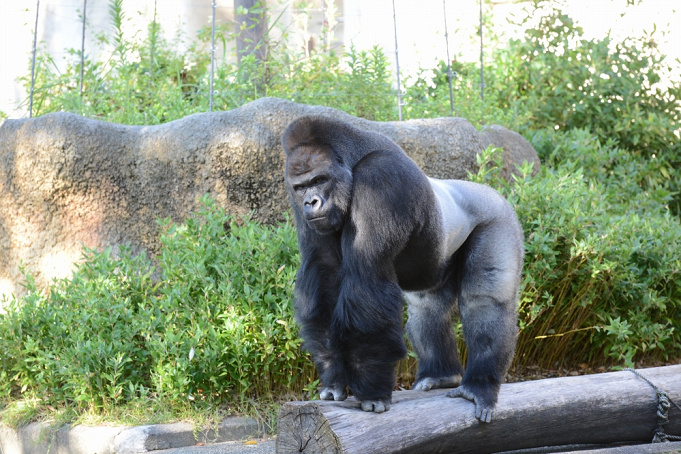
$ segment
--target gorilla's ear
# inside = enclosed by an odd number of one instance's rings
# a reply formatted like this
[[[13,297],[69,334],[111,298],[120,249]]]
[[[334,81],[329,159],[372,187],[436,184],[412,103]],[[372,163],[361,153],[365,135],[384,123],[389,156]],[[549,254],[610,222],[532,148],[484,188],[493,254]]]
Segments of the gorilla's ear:
[[[285,130],[282,137],[282,144],[287,155],[296,148],[301,145],[309,144],[310,145],[321,145],[321,133],[324,129],[320,122],[316,117],[308,116],[304,116],[293,121]]]

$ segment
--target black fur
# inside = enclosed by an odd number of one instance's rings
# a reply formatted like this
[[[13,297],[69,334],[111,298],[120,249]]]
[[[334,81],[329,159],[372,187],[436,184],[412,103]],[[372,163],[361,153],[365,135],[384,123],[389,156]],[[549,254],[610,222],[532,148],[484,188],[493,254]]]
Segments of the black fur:
[[[321,398],[344,400],[348,389],[355,394],[365,411],[381,412],[389,409],[396,362],[406,354],[402,325],[403,300],[409,302],[407,333],[420,361],[415,389],[461,386],[447,394],[475,401],[478,420],[490,422],[500,386],[514,354],[517,331],[517,300],[523,257],[523,233],[511,206],[496,192],[485,186],[457,180],[430,180],[396,144],[382,135],[359,130],[345,123],[321,117],[302,117],[290,124],[281,139],[286,153],[286,182],[296,220],[302,262],[295,288],[295,311],[307,349],[312,353],[322,384]],[[465,375],[459,361],[452,324],[457,301],[469,353],[468,365]]]

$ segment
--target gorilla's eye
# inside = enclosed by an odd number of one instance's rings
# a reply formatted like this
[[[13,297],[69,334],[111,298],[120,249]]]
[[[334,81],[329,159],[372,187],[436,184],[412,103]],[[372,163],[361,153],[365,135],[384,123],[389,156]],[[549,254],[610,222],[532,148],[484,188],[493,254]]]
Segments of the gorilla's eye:
[[[328,181],[328,177],[324,176],[318,176],[312,180],[311,185],[316,186],[316,185],[320,185],[325,183]]]

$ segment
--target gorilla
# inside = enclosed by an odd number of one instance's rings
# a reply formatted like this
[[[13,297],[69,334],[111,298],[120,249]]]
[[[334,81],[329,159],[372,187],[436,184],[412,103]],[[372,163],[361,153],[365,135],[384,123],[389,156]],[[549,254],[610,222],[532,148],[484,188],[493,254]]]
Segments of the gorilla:
[[[294,291],[294,309],[305,347],[311,354],[321,379],[320,399],[342,401],[351,391],[360,402],[362,410],[380,413],[390,409],[396,362],[407,354],[402,327],[404,300],[408,303],[407,335],[419,361],[414,389],[425,391],[435,388],[457,387],[447,393],[447,397],[462,397],[474,402],[476,419],[490,423],[501,384],[513,358],[517,335],[517,305],[524,251],[523,232],[513,209],[501,195],[487,186],[459,180],[440,180],[427,177],[397,144],[382,135],[358,129],[344,122],[317,116],[303,116],[292,122],[283,133],[282,144],[286,154],[285,181],[294,213],[301,258]],[[469,356],[465,373],[458,357],[452,319],[458,309]]]

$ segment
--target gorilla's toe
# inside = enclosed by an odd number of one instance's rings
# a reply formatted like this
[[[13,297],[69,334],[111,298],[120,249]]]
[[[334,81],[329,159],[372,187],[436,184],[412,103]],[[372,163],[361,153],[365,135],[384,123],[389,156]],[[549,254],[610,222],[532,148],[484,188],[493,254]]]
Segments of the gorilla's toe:
[[[320,396],[321,400],[329,400],[342,401],[347,398],[347,393],[344,388],[336,387],[326,387],[321,389]]]
[[[490,423],[494,415],[495,404],[479,397],[465,385],[463,385],[446,393],[446,396],[452,398],[461,397],[474,403],[475,405],[475,417],[481,422]]]
[[[382,413],[389,410],[391,405],[390,399],[379,399],[375,400],[366,400],[361,402],[361,410],[368,412]]]

